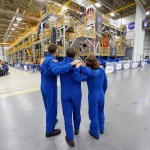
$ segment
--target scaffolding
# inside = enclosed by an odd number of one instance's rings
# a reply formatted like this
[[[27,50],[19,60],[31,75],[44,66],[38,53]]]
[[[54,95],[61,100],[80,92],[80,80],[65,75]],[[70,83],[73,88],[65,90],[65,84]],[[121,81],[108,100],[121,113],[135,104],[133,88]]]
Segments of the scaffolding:
[[[41,19],[37,26],[34,27],[25,32],[22,37],[18,38],[15,42],[11,44],[8,52],[7,53],[8,60],[12,63],[28,63],[28,62],[37,64],[40,63],[41,58],[43,58],[47,52],[47,48],[50,43],[56,43],[58,47],[58,51],[59,57],[66,57],[66,50],[69,46],[75,48],[77,53],[77,57],[82,60],[87,56],[91,54],[97,56],[124,56],[124,53],[126,37],[125,31],[123,26],[121,24],[118,28],[110,24],[110,18],[109,18],[95,10],[93,6],[86,9],[71,1],[67,1],[63,6],[65,5],[69,8],[65,11],[61,11],[63,10],[53,5],[46,5],[40,13]]]

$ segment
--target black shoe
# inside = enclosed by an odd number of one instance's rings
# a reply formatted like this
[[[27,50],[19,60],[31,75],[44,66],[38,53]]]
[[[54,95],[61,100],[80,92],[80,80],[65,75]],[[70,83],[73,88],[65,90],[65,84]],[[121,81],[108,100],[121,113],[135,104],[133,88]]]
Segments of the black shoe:
[[[66,138],[68,137],[65,137],[67,144],[71,147],[75,147],[75,142],[74,141],[70,141]]]
[[[59,129],[54,129],[54,131],[50,133],[45,133],[47,134],[44,136],[49,137],[55,136],[61,133],[61,130]]]
[[[100,134],[104,134],[104,131],[100,131]]]
[[[75,135],[78,135],[79,134],[79,130],[75,130]]]
[[[89,134],[93,137],[98,140],[99,138],[100,137],[95,137],[90,131],[89,129]]]

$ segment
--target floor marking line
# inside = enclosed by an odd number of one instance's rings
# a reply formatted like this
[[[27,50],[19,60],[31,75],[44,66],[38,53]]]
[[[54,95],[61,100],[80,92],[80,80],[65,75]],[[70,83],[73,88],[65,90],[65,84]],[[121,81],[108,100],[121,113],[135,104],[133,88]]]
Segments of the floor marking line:
[[[40,87],[38,85],[37,86],[29,87],[21,89],[18,89],[6,92],[0,93],[1,94],[9,93],[17,91],[19,91],[27,89],[31,89],[36,87]]]
[[[16,87],[15,87],[9,90],[17,90],[21,88],[25,88],[28,87],[26,88],[30,87],[31,87],[31,88],[36,86],[40,86],[40,84],[31,84],[27,85],[24,85]],[[7,93],[8,89],[4,89],[0,91],[0,93],[5,92],[6,91]]]
[[[24,91],[16,93],[13,93],[9,95],[6,95],[0,96],[0,99],[7,98],[8,97],[20,95],[29,93],[33,92],[38,91],[41,89],[39,88],[35,88],[37,89],[27,90],[29,91]]]

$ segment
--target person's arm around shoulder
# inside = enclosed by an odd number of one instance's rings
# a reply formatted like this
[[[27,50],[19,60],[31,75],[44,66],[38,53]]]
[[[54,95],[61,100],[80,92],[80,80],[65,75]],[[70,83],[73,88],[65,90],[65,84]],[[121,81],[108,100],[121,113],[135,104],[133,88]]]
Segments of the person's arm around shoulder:
[[[78,82],[87,81],[87,77],[85,75],[81,75],[80,70],[80,66],[81,68],[82,63],[80,63],[75,66],[77,67],[73,69],[73,73],[72,77],[75,82]]]
[[[49,62],[49,66],[51,70],[54,74],[59,75],[66,73],[73,69],[73,66],[76,65],[79,61],[78,60],[74,60],[74,61],[65,65],[59,65],[59,63],[57,62],[51,61]]]

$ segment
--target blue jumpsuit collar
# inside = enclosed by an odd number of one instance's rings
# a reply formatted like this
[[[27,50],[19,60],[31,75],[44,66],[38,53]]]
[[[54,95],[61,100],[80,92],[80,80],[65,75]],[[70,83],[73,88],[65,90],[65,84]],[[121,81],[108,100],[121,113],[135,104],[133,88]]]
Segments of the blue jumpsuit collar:
[[[66,60],[67,62],[71,62],[75,60],[74,59],[69,57],[67,57]]]
[[[53,55],[48,53],[47,56],[48,57],[56,58],[53,56]]]

